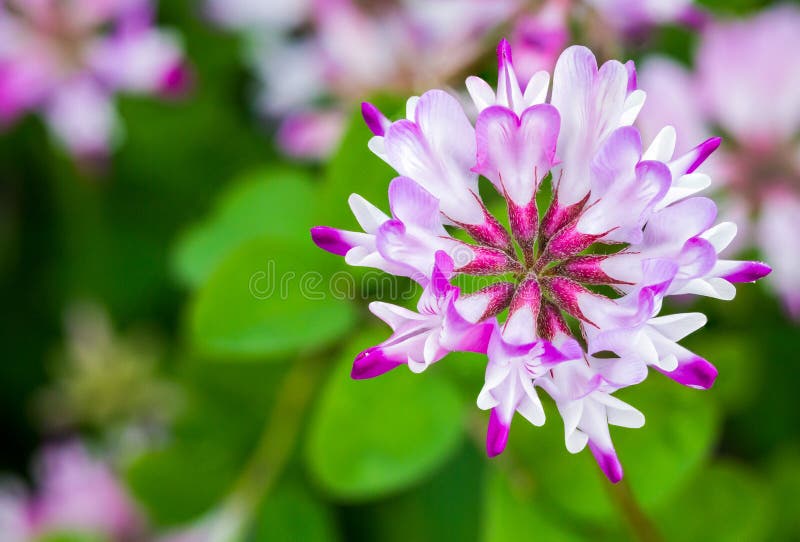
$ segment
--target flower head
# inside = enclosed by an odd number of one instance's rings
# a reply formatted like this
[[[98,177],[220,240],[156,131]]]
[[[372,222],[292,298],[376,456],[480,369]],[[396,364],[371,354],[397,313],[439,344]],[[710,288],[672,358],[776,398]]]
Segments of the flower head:
[[[611,61],[599,67],[588,48],[574,46],[562,53],[555,67],[551,97],[548,102],[549,73],[536,73],[523,89],[514,67],[510,48],[504,40],[498,47],[498,89],[475,77],[466,82],[479,113],[474,127],[455,98],[438,89],[408,100],[407,118],[392,122],[370,104],[363,105],[364,118],[374,135],[368,146],[402,175],[389,185],[392,218],[355,196],[350,203],[365,233],[318,227],[311,231],[316,244],[356,265],[367,265],[416,279],[425,288],[416,312],[384,303],[372,303],[369,308],[394,330],[388,340],[359,354],[352,369],[354,378],[373,377],[404,364],[417,373],[454,351],[474,351],[487,354],[486,380],[477,400],[479,408],[490,411],[486,450],[491,457],[504,451],[515,413],[537,426],[546,422],[538,389],[553,398],[564,421],[567,450],[575,454],[587,445],[609,479],[616,483],[623,475],[607,426],[640,427],[645,422],[642,413],[612,396],[618,389],[643,382],[650,366],[684,385],[704,389],[712,386],[717,371],[710,363],[677,343],[707,321],[700,313],[660,315],[665,296],[695,293],[729,300],[735,293],[733,282],[752,282],[771,271],[764,263],[721,260],[717,256],[736,234],[732,223],[715,224],[716,208],[711,200],[693,195],[707,186],[709,179],[694,172],[719,144],[719,139],[708,140],[674,158],[675,131],[667,127],[646,147],[633,123],[644,102],[645,93],[637,88],[634,65]],[[484,176],[507,203],[508,229],[488,210],[479,193],[478,176]],[[459,274],[499,277],[495,283],[476,292],[463,292],[449,280]],[[461,228],[474,240],[471,244],[458,241],[449,232]],[[552,196],[548,202],[543,186],[549,186]]]
[[[187,74],[178,37],[172,33],[156,29],[153,24],[153,7],[148,0],[78,0],[69,2],[13,0],[0,0],[0,127],[11,123],[24,113],[35,111],[41,114],[56,139],[75,155],[82,158],[104,156],[119,131],[119,122],[113,103],[113,95],[118,92],[169,95],[182,91],[188,82]]]

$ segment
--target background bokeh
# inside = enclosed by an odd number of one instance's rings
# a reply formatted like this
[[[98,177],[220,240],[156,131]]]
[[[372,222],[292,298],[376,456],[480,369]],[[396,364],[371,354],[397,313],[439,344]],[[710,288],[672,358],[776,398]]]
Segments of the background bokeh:
[[[482,442],[487,416],[473,404],[485,370],[477,356],[454,354],[419,378],[400,368],[376,380],[352,381],[348,375],[354,354],[386,337],[365,308],[370,299],[396,297],[408,284],[370,280],[312,245],[308,232],[312,225],[356,226],[344,201],[354,191],[383,207],[392,171],[366,148],[370,133],[361,120],[357,99],[339,106],[345,132],[335,150],[323,160],[288,159],[275,143],[276,119],[255,112],[256,76],[245,61],[246,37],[212,24],[194,1],[162,0],[158,21],[181,32],[193,84],[183,98],[165,101],[123,95],[118,102],[126,133],[120,144],[102,164],[86,165],[55,144],[38,117],[28,115],[0,135],[0,322],[0,412],[4,437],[0,452],[0,470],[11,485],[35,494],[40,451],[79,440],[111,468],[147,523],[131,540],[156,540],[170,532],[184,540],[552,540],[800,540],[800,365],[798,325],[764,284],[742,286],[734,301],[705,300],[691,307],[709,315],[709,324],[686,345],[714,363],[721,374],[710,391],[684,390],[659,375],[619,395],[646,414],[644,429],[612,431],[627,476],[623,485],[610,486],[587,451],[574,456],[564,451],[562,429],[553,405],[545,404],[550,420],[542,429],[520,424],[503,456],[487,461]],[[606,39],[598,54],[640,60],[659,53],[691,66],[699,31],[668,23],[609,49]],[[493,44],[508,28],[501,24],[481,41],[482,52],[450,80],[456,89],[469,72],[494,78]],[[714,17],[745,16],[767,7],[770,2],[708,0],[702,3]],[[389,89],[362,96],[399,115],[405,97]],[[47,539],[80,542],[105,540],[102,534],[68,529]],[[571,43],[597,39],[575,28]],[[337,299],[330,287],[343,294],[353,287],[355,299]],[[783,63],[798,63],[797,51],[787,51]]]

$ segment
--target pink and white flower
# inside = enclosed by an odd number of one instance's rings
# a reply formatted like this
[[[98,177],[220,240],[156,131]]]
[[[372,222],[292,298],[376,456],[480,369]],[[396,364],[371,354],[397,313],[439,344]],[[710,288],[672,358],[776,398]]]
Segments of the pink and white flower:
[[[705,27],[696,57],[696,71],[691,71],[673,61],[662,58],[649,58],[641,74],[641,81],[658,96],[644,108],[639,124],[645,133],[654,135],[667,120],[679,129],[681,135],[672,144],[678,152],[688,151],[692,139],[707,137],[714,126],[719,126],[729,134],[721,151],[701,169],[721,182],[720,190],[726,198],[723,213],[738,216],[740,229],[753,233],[744,239],[755,245],[774,266],[774,272],[767,282],[783,299],[789,313],[800,319],[800,276],[797,272],[797,237],[794,233],[800,204],[800,95],[796,90],[800,85],[800,64],[785,60],[786,51],[800,47],[800,8],[785,5],[772,8],[746,19],[710,23]],[[710,250],[702,240],[709,241],[718,254],[732,241],[735,226],[721,224],[717,230],[700,231],[710,226],[711,205],[686,202],[690,206],[708,208],[700,212],[706,223],[695,222],[689,227],[696,231],[668,232],[672,243],[681,243],[691,236],[695,255]],[[720,280],[745,278],[758,270],[753,266],[720,261],[710,272],[705,285],[693,279],[687,287],[693,292],[724,297],[733,296],[733,288]],[[745,248],[742,243],[728,250]],[[673,224],[679,230],[685,226]]]
[[[258,107],[263,114],[281,120],[277,144],[292,157],[315,159],[323,158],[334,149],[341,135],[345,114],[364,96],[379,91],[394,90],[406,93],[435,84],[444,83],[483,53],[487,34],[509,18],[521,5],[520,0],[499,0],[488,2],[481,0],[394,0],[377,4],[358,3],[353,0],[282,0],[265,4],[256,0],[208,0],[208,13],[219,25],[243,32],[251,37],[247,58],[260,80]],[[325,132],[314,134],[314,145],[307,144],[312,135],[296,122],[299,117],[312,126],[325,122]],[[338,118],[338,130],[330,122]],[[292,124],[292,130],[282,126],[288,122]],[[320,102],[329,103],[326,107],[318,106]]]
[[[517,73],[523,81],[529,80],[533,75],[541,70],[551,72],[560,53],[570,43],[569,15],[571,11],[572,0],[546,0],[536,13],[528,13],[516,18],[510,39],[511,44],[516,52],[515,65]]]
[[[631,33],[640,32],[649,27],[674,22],[698,23],[703,21],[703,15],[693,5],[693,0],[586,0],[584,1],[601,14],[605,22],[615,27],[620,31]]]
[[[78,0],[70,2],[45,1],[1,0],[0,5],[0,127],[9,125],[26,112],[37,112],[42,115],[54,137],[72,153],[80,158],[105,156],[122,131],[113,102],[114,95],[119,92],[172,96],[184,90],[189,79],[178,34],[156,28],[153,22],[153,9],[148,0]]]
[[[302,23],[311,13],[313,1],[309,0],[271,0],[268,4],[262,0],[208,0],[206,7],[208,16],[219,24],[231,28],[256,25],[277,29],[288,28]]]
[[[49,533],[73,532],[106,537],[110,540],[128,540],[135,539],[144,533],[144,522],[140,512],[106,462],[92,456],[80,442],[72,442],[56,447],[46,448],[38,461],[35,476],[38,486],[35,492],[29,495],[23,488],[8,485],[0,490],[0,531],[14,542],[26,542],[35,540]]]
[[[618,389],[643,382],[650,366],[685,385],[705,389],[714,383],[716,368],[678,343],[706,323],[699,313],[661,315],[664,297],[675,294],[702,294],[729,300],[735,292],[733,282],[752,282],[771,271],[764,263],[721,260],[718,255],[737,233],[731,223],[714,224],[717,213],[712,200],[693,195],[708,185],[708,177],[695,171],[718,146],[718,139],[708,139],[674,159],[675,131],[667,127],[646,150],[634,122],[644,102],[644,91],[636,89],[634,65],[610,61],[599,68],[590,50],[575,46],[564,51],[556,64],[551,99],[547,102],[549,74],[537,75],[524,91],[514,67],[509,46],[503,40],[498,48],[499,79],[497,92],[480,79],[470,78],[467,85],[480,113],[473,128],[456,99],[439,90],[409,99],[407,118],[392,122],[371,104],[362,106],[366,123],[375,135],[368,146],[403,175],[389,186],[394,219],[380,213],[360,222],[367,233],[358,234],[322,227],[311,230],[316,244],[354,263],[353,254],[371,258],[370,265],[407,277],[412,267],[425,289],[416,312],[384,303],[372,303],[369,309],[393,328],[391,338],[359,355],[352,370],[355,378],[372,377],[404,364],[417,373],[454,351],[465,350],[487,354],[486,378],[477,406],[490,411],[486,451],[491,457],[504,451],[515,412],[537,426],[546,422],[537,388],[554,398],[564,422],[567,449],[574,453],[588,446],[610,481],[619,482],[623,473],[607,425],[635,428],[644,424],[643,414],[611,395]],[[507,204],[510,232],[486,209],[479,192],[478,174],[485,176]],[[457,274],[497,276],[497,281],[475,293],[463,292],[448,281]],[[413,212],[400,211],[398,185],[415,194]],[[549,183],[553,195],[547,209],[539,213],[536,195]],[[383,240],[385,224],[400,222],[390,251]],[[474,242],[455,242],[446,228],[463,230]],[[470,258],[455,266],[451,259],[464,249]],[[508,308],[504,323],[497,319]]]
[[[546,0],[536,5],[534,12],[524,11],[512,20],[513,26],[510,40],[516,53],[517,74],[524,83],[540,70],[552,71],[560,53],[571,41],[570,27],[579,27],[582,36],[594,46],[607,50],[617,50],[622,45],[636,44],[656,27],[669,24],[676,24],[700,29],[709,18],[701,8],[695,6],[693,0]]]

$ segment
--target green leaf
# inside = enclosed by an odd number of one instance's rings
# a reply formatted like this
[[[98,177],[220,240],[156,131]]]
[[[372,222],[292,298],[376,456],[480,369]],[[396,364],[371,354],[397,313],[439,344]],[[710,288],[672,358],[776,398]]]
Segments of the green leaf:
[[[653,374],[643,383],[619,392],[615,395],[642,411],[646,418],[645,427],[638,429],[611,427],[612,438],[629,484],[640,506],[649,511],[679,491],[701,467],[708,456],[718,431],[718,418],[714,402],[706,392],[686,388],[658,374]],[[509,447],[527,468],[540,488],[544,498],[572,516],[587,522],[604,522],[618,515],[608,493],[608,482],[587,449],[576,455],[569,454],[564,447],[563,423],[555,408],[548,408],[547,424],[540,428],[530,426],[521,419],[516,420],[511,432]]]
[[[230,491],[256,446],[273,404],[276,391],[285,369],[276,364],[239,364],[189,363],[184,368],[183,379],[188,385],[188,395],[185,410],[171,429],[171,439],[162,446],[148,451],[133,460],[126,472],[126,480],[134,495],[142,504],[150,516],[158,525],[177,525],[186,523],[211,509]]]
[[[176,442],[166,448],[150,451],[136,459],[128,469],[127,480],[134,494],[141,502],[154,522],[161,525],[177,525],[187,522],[212,508],[227,493],[236,477],[238,467],[245,460],[237,455],[227,452],[217,443],[200,438],[194,442]],[[210,427],[219,427],[218,422],[211,422]]]
[[[283,484],[275,489],[262,503],[253,527],[250,539],[257,541],[284,542],[333,542],[339,539],[331,512],[323,503],[313,497],[306,488],[298,484]]]
[[[774,540],[800,540],[800,517],[797,513],[797,504],[800,500],[800,447],[796,443],[792,445],[784,445],[770,460],[768,478],[774,497],[775,515],[773,524],[775,529]]]
[[[223,194],[211,216],[205,221],[184,232],[175,249],[173,257],[173,267],[178,278],[189,287],[197,287],[203,284],[221,261],[244,242],[264,236],[309,244],[309,229],[312,225],[314,194],[308,175],[299,171],[287,169],[265,169],[245,175]]]
[[[617,515],[605,486],[608,483],[588,450],[572,456],[565,448],[563,423],[556,408],[541,394],[548,419],[543,427],[534,427],[518,415],[513,420],[506,454],[510,454],[526,475],[530,477],[535,488],[537,499],[548,502],[561,512],[583,521],[602,522]],[[616,438],[619,432],[614,432],[612,436]],[[627,462],[622,458],[623,467]],[[488,422],[488,413],[484,417]]]
[[[199,355],[210,358],[229,357],[267,359],[283,354],[319,348],[343,335],[356,322],[353,306],[347,299],[338,299],[331,293],[329,269],[324,262],[326,256],[308,243],[293,243],[266,237],[262,237],[243,244],[225,259],[195,296],[190,315],[190,335],[192,346]]]
[[[471,447],[462,445],[456,455],[426,481],[401,493],[357,507],[344,508],[343,521],[346,526],[346,536],[348,540],[378,540],[382,542],[437,542],[451,540],[462,542],[477,542],[481,520],[480,512],[485,460]]]
[[[719,542],[754,541],[767,539],[771,505],[768,493],[760,480],[743,468],[733,463],[724,462],[715,464],[704,470],[674,499],[653,516],[666,540],[678,540],[685,542],[714,540]]]
[[[708,8],[717,14],[729,16],[732,14],[745,14],[762,8],[766,4],[765,0],[701,0],[697,3]]]
[[[625,475],[639,504],[649,511],[670,497],[691,479],[705,464],[717,439],[720,421],[712,390],[704,391],[685,387],[655,372],[643,384],[620,391],[617,396],[642,411],[646,417],[646,423],[643,428],[632,430],[622,429],[614,433],[615,443],[625,470]]]
[[[562,515],[548,509],[548,504],[535,497],[535,490],[530,480],[517,476],[512,479],[504,472],[497,467],[490,471],[488,481],[484,490],[484,519],[481,540],[485,542],[518,542],[521,533],[528,532],[535,533],[536,539],[557,542],[576,542],[590,539],[573,532],[570,528],[572,522]]]
[[[349,348],[332,373],[313,414],[309,431],[306,453],[309,469],[320,485],[337,498],[348,500],[366,500],[406,488],[431,474],[456,450],[462,435],[462,405],[456,390],[433,369],[421,375],[413,374],[403,366],[374,379],[362,381],[352,380],[349,375],[354,356],[359,350],[378,343],[386,335],[371,333],[362,337],[357,346]]]
[[[688,337],[685,346],[691,350],[696,351],[715,365],[719,372],[713,388],[709,393],[710,397],[717,402],[729,412],[740,412],[753,404],[757,398],[759,389],[763,384],[763,372],[752,370],[753,361],[763,356],[753,338],[752,334],[743,333],[741,334],[733,333],[728,329],[723,332],[710,331]]]

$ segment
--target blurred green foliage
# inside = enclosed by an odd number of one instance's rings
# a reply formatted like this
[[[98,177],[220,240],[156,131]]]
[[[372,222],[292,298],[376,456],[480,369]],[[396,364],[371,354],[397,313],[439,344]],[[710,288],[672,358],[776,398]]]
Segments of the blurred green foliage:
[[[384,332],[360,335],[355,347],[346,347],[344,356],[336,363],[321,394],[310,424],[306,452],[310,471],[320,485],[337,498],[348,500],[369,500],[408,486],[427,476],[451,456],[461,441],[463,408],[458,394],[451,383],[435,375],[422,381],[410,373],[395,371],[369,385],[349,378],[353,358],[360,351],[381,341]]]
[[[156,524],[171,527],[207,517],[244,487],[250,502],[249,540],[449,540],[495,542],[525,538],[564,541],[633,539],[642,533],[628,507],[634,501],[647,525],[668,540],[800,540],[800,426],[798,332],[761,286],[744,286],[733,303],[703,302],[698,309],[710,314],[709,328],[686,344],[720,367],[719,383],[709,392],[685,389],[658,375],[619,396],[644,412],[648,424],[640,430],[613,429],[629,490],[609,486],[587,451],[573,457],[564,450],[563,428],[553,405],[547,403],[548,423],[539,429],[516,420],[507,454],[488,462],[481,441],[488,416],[473,405],[484,375],[479,357],[454,354],[421,377],[400,369],[374,381],[352,381],[348,372],[354,354],[389,334],[366,325],[366,300],[340,300],[324,294],[332,275],[343,268],[341,260],[312,247],[307,228],[316,224],[356,227],[345,199],[355,191],[386,210],[386,188],[393,172],[366,149],[370,134],[355,111],[339,150],[326,165],[291,165],[277,156],[248,104],[252,82],[241,67],[237,40],[210,29],[198,16],[196,3],[187,1],[163,2],[162,19],[182,29],[196,74],[196,89],[186,100],[167,104],[127,98],[120,104],[127,129],[125,141],[105,172],[83,172],[51,145],[38,122],[30,118],[0,139],[0,286],[4,303],[0,325],[5,360],[0,366],[0,415],[7,438],[0,450],[0,468],[21,473],[43,437],[30,413],[32,396],[49,381],[45,368],[64,338],[61,321],[66,306],[87,298],[104,304],[122,330],[143,322],[156,326],[167,345],[159,372],[181,390],[182,407],[161,438],[150,439],[127,463],[124,479]],[[693,45],[686,32],[666,28],[649,44],[686,61]],[[703,2],[723,11],[743,12],[763,1]],[[269,296],[269,280],[287,271],[296,274],[286,287]],[[47,538],[47,542],[94,542],[67,533]],[[385,111],[400,111],[402,101],[388,96],[379,100]],[[306,381],[291,371],[301,363],[318,374]],[[257,475],[265,469],[272,480],[260,494]]]

